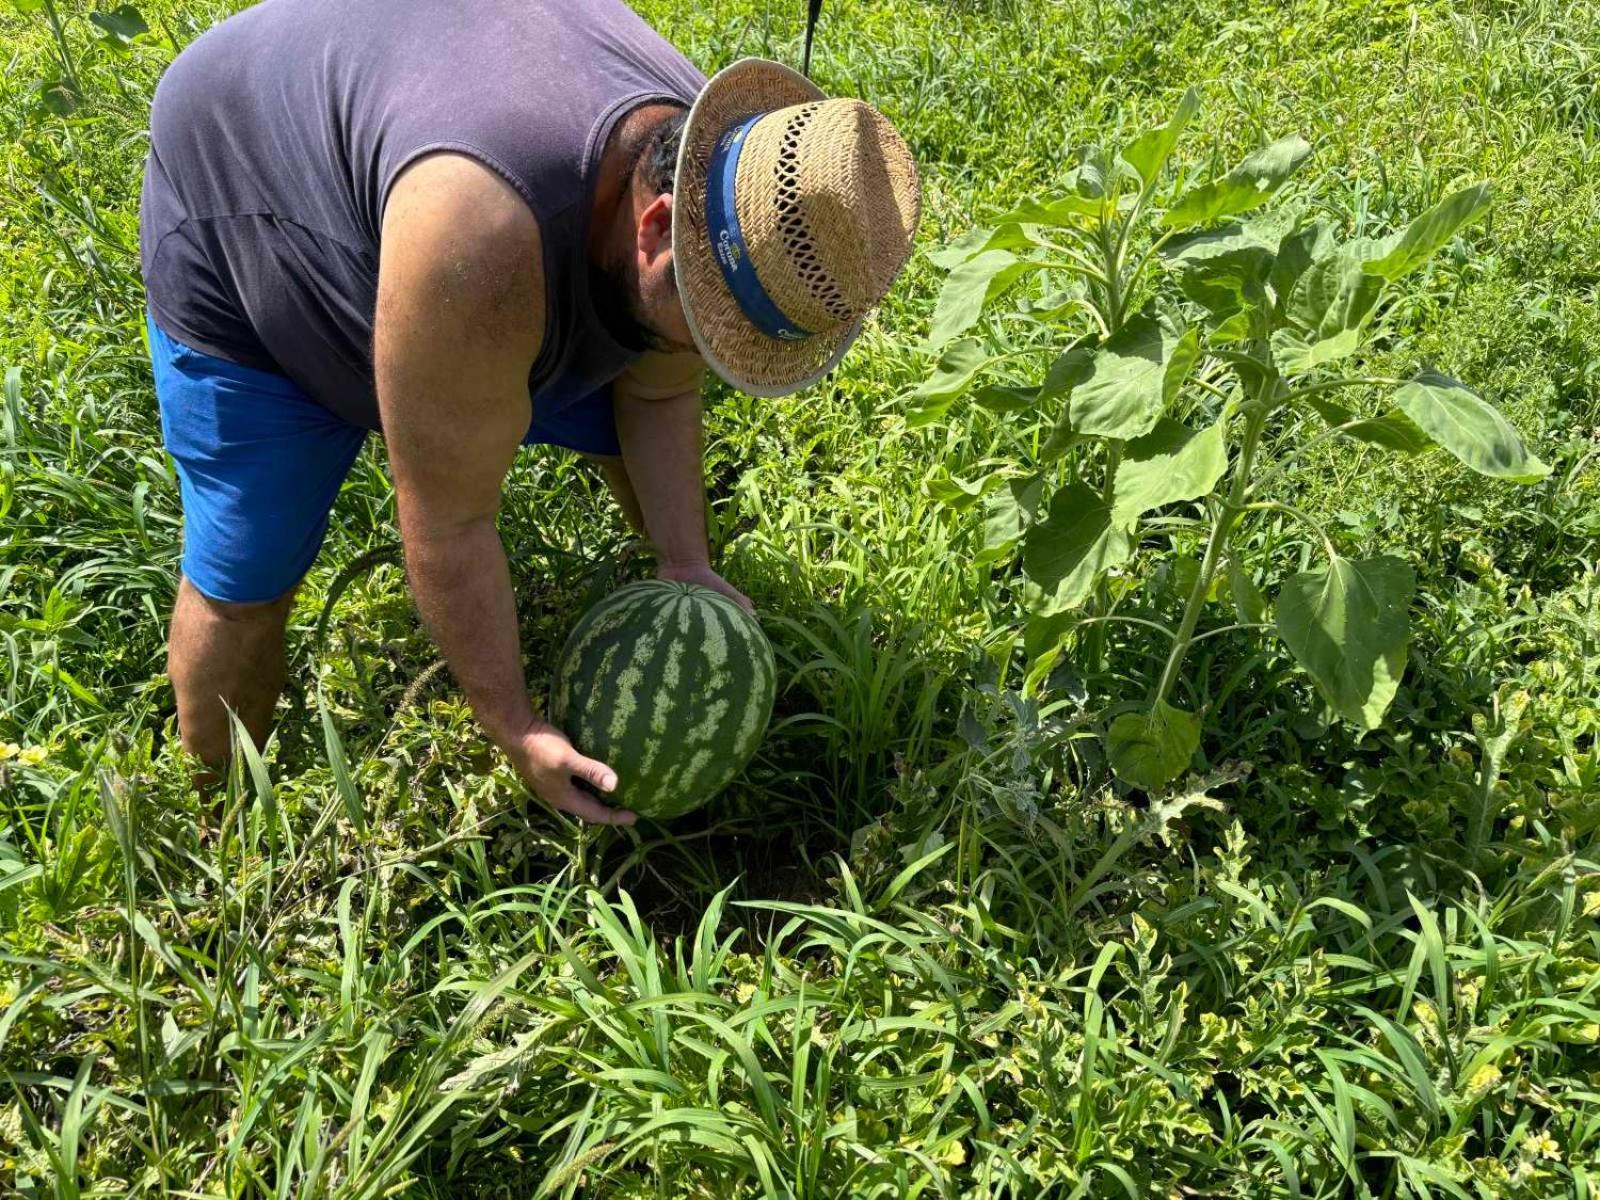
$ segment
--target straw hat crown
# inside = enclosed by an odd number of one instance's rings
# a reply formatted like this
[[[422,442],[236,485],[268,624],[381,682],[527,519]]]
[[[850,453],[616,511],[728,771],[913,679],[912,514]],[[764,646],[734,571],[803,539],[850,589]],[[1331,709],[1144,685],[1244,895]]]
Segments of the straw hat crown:
[[[836,365],[862,328],[863,317],[883,298],[909,257],[921,207],[917,170],[907,145],[883,114],[859,99],[830,99],[810,81],[779,63],[747,58],[725,68],[710,80],[691,108],[682,137],[674,186],[673,241],[679,293],[691,333],[706,363],[726,381],[757,396],[787,395],[820,378]]]
[[[878,111],[856,99],[830,99],[786,107],[763,117],[747,134],[736,174],[736,206],[757,275],[780,310],[805,329],[820,333],[858,320],[884,297],[910,254],[912,238],[920,216],[920,195],[913,159],[898,133]]]

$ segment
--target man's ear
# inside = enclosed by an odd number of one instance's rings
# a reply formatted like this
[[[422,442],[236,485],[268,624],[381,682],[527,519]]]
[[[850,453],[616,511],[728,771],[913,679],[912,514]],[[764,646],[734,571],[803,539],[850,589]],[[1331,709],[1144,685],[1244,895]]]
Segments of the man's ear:
[[[636,246],[641,268],[647,268],[654,265],[660,256],[671,253],[672,217],[673,196],[669,193],[660,193],[645,207],[638,217]]]

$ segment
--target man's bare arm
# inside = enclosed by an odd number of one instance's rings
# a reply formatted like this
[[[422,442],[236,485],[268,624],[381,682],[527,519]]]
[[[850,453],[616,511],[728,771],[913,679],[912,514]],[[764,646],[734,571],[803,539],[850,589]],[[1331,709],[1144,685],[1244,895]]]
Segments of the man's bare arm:
[[[523,675],[513,590],[496,525],[502,483],[530,421],[528,377],[544,333],[544,291],[537,221],[509,186],[481,166],[458,155],[434,155],[409,167],[391,191],[384,216],[374,351],[379,407],[394,477],[407,566],[418,607],[485,729],[545,802],[591,821],[627,822],[632,815],[610,809],[573,785],[575,773],[605,791],[616,784],[610,768],[577,754],[565,737],[534,715]]]
[[[661,355],[654,375],[637,369],[624,374],[613,387],[613,409],[626,470],[643,516],[647,533],[659,556],[661,577],[712,586],[753,612],[750,600],[711,569],[707,542],[700,383],[702,374],[696,357],[678,355],[676,364]]]
[[[709,566],[704,504],[701,399],[696,392],[663,399],[637,399],[618,392],[612,402],[624,461],[643,515],[647,533],[664,566]]]

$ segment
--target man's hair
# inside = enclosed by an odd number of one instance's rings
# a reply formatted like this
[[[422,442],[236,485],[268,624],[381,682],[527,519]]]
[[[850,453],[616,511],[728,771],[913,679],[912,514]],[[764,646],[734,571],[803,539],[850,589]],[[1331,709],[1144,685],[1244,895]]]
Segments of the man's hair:
[[[679,149],[689,110],[680,108],[654,125],[635,152],[633,159],[633,170],[637,172],[641,184],[657,194],[672,192]]]
[[[625,255],[619,260],[591,266],[596,277],[591,285],[590,294],[600,320],[618,342],[631,349],[668,349],[669,345],[648,323],[639,302],[637,276],[628,268]],[[680,108],[654,124],[646,134],[623,148],[629,167],[625,178],[636,181],[653,196],[673,191],[677,156],[688,114],[687,108]],[[668,264],[668,283],[676,286],[674,261]]]

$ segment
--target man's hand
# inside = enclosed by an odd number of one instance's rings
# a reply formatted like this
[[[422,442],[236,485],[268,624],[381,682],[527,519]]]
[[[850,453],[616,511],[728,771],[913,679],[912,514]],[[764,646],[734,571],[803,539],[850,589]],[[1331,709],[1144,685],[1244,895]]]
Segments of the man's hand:
[[[708,565],[688,566],[663,565],[657,572],[659,578],[663,580],[696,584],[715,590],[732,600],[754,616],[756,610],[750,599],[726,581]]]
[[[539,798],[555,809],[594,824],[632,825],[637,818],[631,811],[609,807],[575,785],[574,776],[603,792],[614,790],[617,781],[615,773],[603,763],[579,754],[565,735],[548,723],[536,719],[529,729],[507,747],[514,766]]]

